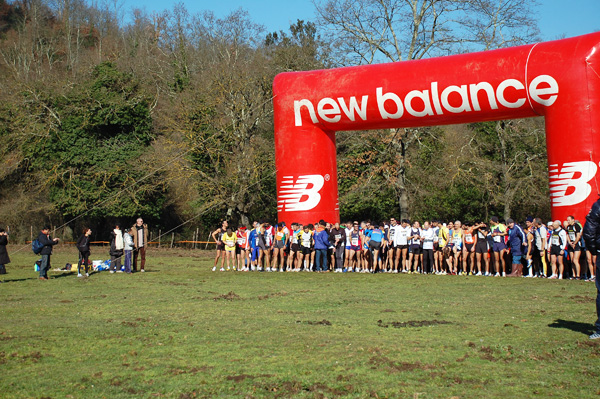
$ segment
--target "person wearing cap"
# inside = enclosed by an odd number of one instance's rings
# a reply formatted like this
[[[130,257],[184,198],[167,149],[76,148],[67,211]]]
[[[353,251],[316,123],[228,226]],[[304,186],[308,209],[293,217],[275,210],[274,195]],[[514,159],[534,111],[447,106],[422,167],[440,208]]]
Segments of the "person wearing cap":
[[[515,224],[513,219],[510,218],[506,220],[508,229],[507,228],[508,238],[508,247],[510,248],[512,256],[512,270],[508,277],[523,277],[522,271],[523,267],[521,260],[523,253],[523,248],[527,243],[525,234],[519,225]]]
[[[493,241],[493,248],[496,270],[495,276],[498,277],[500,276],[505,277],[506,275],[506,265],[504,257],[507,251],[504,237],[507,235],[506,230],[506,226],[500,223],[497,216],[493,216],[490,221],[491,229],[491,234]]]
[[[555,220],[553,223],[553,229],[550,238],[550,244],[548,250],[550,257],[552,269],[552,274],[548,279],[562,279],[564,270],[564,256],[567,246],[567,235],[565,231],[561,226],[560,220]],[[558,261],[558,269],[559,274],[557,274],[557,259]]]
[[[600,248],[600,198],[592,206],[586,218],[586,222],[584,226],[582,235],[588,249],[594,254],[596,254]],[[596,331],[588,337],[591,339],[600,339],[600,282],[596,278],[595,283],[597,292],[596,303],[596,307],[597,319],[594,326]],[[596,263],[596,276],[600,270],[600,263]]]

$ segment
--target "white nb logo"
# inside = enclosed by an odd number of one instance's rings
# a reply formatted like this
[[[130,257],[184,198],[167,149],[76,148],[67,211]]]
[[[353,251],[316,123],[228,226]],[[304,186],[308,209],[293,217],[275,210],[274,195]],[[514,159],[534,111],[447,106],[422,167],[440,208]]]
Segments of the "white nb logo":
[[[321,199],[320,191],[324,185],[325,179],[322,175],[304,175],[299,177],[294,181],[294,176],[284,176],[279,190],[278,207],[278,211],[307,211],[316,207],[319,203]]]
[[[578,204],[582,202],[589,196],[592,191],[592,186],[587,183],[595,177],[598,167],[594,162],[588,161],[573,162],[565,163],[560,168],[558,164],[550,165],[549,175],[550,185],[550,194],[553,206],[568,206]]]

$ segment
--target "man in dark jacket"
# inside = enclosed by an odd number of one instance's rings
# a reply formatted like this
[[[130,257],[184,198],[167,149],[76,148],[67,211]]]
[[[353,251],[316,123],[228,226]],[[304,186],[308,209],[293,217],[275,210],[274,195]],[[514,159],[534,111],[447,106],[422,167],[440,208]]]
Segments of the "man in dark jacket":
[[[6,270],[5,265],[11,262],[6,248],[8,242],[8,236],[4,229],[0,228],[0,274],[6,274]],[[0,279],[0,283],[2,282]]]
[[[506,222],[507,223],[508,241],[508,245],[511,250],[512,258],[512,271],[507,277],[522,277],[523,266],[521,262],[522,257],[523,253],[523,247],[526,243],[526,237],[523,231],[519,225],[515,224],[514,220],[509,218]]]
[[[58,238],[52,239],[49,234],[51,229],[46,225],[41,231],[38,237],[38,239],[44,247],[42,249],[40,253],[42,257],[39,272],[39,280],[48,280],[48,276],[47,273],[51,266],[50,259],[54,245],[58,244],[59,240]]]
[[[594,203],[587,216],[585,225],[583,229],[583,238],[587,248],[592,254],[596,254],[600,249],[600,199]],[[598,278],[596,278],[595,285],[596,285],[597,293],[596,303],[597,319],[595,325],[595,332],[590,337],[590,339],[600,339],[600,282]],[[596,263],[596,275],[597,277],[600,270],[600,257]]]

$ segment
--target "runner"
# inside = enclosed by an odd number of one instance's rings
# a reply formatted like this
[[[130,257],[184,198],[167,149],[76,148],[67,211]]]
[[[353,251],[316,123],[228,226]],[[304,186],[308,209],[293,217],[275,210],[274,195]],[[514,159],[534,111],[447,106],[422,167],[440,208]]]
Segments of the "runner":
[[[387,257],[388,261],[388,268],[390,272],[394,273],[398,273],[398,265],[396,255],[400,250],[396,248],[396,235],[399,234],[399,230],[401,227],[397,222],[395,218],[390,218],[390,225],[388,230],[387,241],[388,253]]]
[[[222,240],[225,246],[225,252],[227,267],[226,271],[230,271],[230,266],[233,262],[232,266],[235,271],[235,261],[236,239],[236,235],[229,226],[227,228],[226,233],[222,235]],[[223,271],[223,268],[220,269]]]
[[[439,243],[439,235],[440,227],[441,223],[438,221],[433,221],[432,229],[434,233],[433,245],[434,265],[434,269],[432,273],[439,274],[441,270],[440,265],[438,261]]]
[[[304,225],[303,230],[298,236],[300,244],[300,248],[298,262],[298,269],[302,268],[306,271],[311,271],[310,266],[310,258],[312,246],[313,245],[312,240],[313,235],[310,229],[310,225]]]
[[[292,231],[289,238],[290,245],[289,254],[287,260],[286,272],[296,271],[297,259],[297,255],[299,248],[298,241],[298,237],[297,235],[300,230],[298,227],[298,223],[294,222],[290,226]]]
[[[453,269],[451,274],[458,275],[459,272],[458,267],[462,251],[464,234],[461,222],[457,220],[454,223],[454,227],[452,231],[451,237],[452,243],[452,251],[453,261],[452,265]],[[461,274],[466,276],[466,272],[463,270]]]
[[[422,269],[423,274],[428,274],[433,272],[434,264],[434,239],[436,235],[434,230],[430,226],[429,222],[425,221],[423,225],[423,229],[421,231],[421,238],[423,246],[422,251],[423,256]]]
[[[222,236],[226,231],[229,223],[225,220],[221,222],[221,227],[216,229],[212,234],[212,238],[216,243],[216,256],[214,261],[214,265],[212,271],[216,271],[217,265],[219,258],[221,258],[221,271],[224,271],[225,253],[225,246],[222,240]]]
[[[579,225],[575,223],[574,217],[570,215],[567,218],[568,225],[566,229],[567,233],[568,246],[567,248],[571,259],[572,265],[571,275],[575,277],[572,277],[577,280],[581,280],[581,274],[580,257],[582,249],[580,244],[581,238],[581,233],[582,229]]]
[[[370,251],[372,252],[372,268],[371,273],[376,273],[377,269],[382,270],[382,262],[380,256],[381,249],[384,242],[384,231],[380,228],[379,224],[375,223],[371,232],[369,241],[368,242]]]
[[[248,234],[246,226],[240,225],[236,231],[237,243],[236,247],[237,265],[237,270],[242,271],[247,271],[248,269],[246,263],[247,258],[246,257],[246,250],[248,243]]]
[[[408,237],[410,236],[410,232],[411,228],[408,220],[403,219],[400,227],[396,229],[395,238],[394,236],[395,242],[394,244],[396,253],[395,266],[397,269],[403,273],[408,273],[407,257],[409,249],[408,244]]]
[[[448,274],[446,272],[446,264],[445,259],[450,251],[447,247],[450,237],[450,233],[449,226],[444,224],[440,224],[438,234],[438,250],[436,254],[438,261],[439,274],[442,275]]]
[[[334,271],[338,273],[342,273],[344,266],[344,260],[346,237],[346,233],[345,228],[341,227],[339,223],[335,223],[334,227],[331,229],[330,236],[330,241],[334,244],[335,262],[335,267]]]
[[[495,276],[498,277],[500,276],[505,277],[506,275],[506,266],[504,257],[507,251],[504,238],[506,235],[506,226],[500,223],[497,216],[493,216],[490,221],[491,227],[491,235],[493,239],[493,249],[496,268],[496,272]]]
[[[345,245],[344,263],[343,272],[346,272],[350,270],[350,261],[351,239],[351,234],[353,230],[353,224],[350,220],[346,223],[345,230],[345,234],[346,238]]]
[[[521,262],[523,254],[523,249],[527,242],[527,239],[521,227],[515,223],[513,219],[510,218],[506,220],[507,224],[508,244],[512,257],[512,262],[511,273],[507,276],[512,277],[522,277],[523,266]]]
[[[470,275],[475,275],[475,254],[477,238],[476,234],[474,232],[474,227],[472,227],[472,223],[465,222],[463,230],[464,233],[463,238],[463,251],[462,255],[463,273]],[[479,275],[481,275],[481,269],[479,269]]]
[[[564,263],[564,256],[568,243],[568,238],[566,232],[561,226],[560,220],[553,221],[553,229],[550,238],[550,244],[548,250],[552,268],[552,274],[548,279],[563,279]],[[558,270],[559,274],[557,274],[557,260],[559,265]]]
[[[547,272],[546,251],[548,239],[548,231],[546,227],[540,218],[535,218],[534,221],[535,251],[533,257],[533,262],[534,270],[536,271],[535,276],[545,278],[547,277]]]
[[[415,221],[410,231],[410,235],[407,240],[410,240],[410,245],[408,262],[407,266],[409,274],[414,273],[416,274],[419,273],[419,261],[421,238],[420,240],[421,234],[420,225],[418,221]]]
[[[265,264],[266,266],[266,271],[270,271],[270,245],[267,241],[268,237],[267,229],[268,223],[261,223],[257,234],[258,240],[259,255],[257,267],[257,271],[261,271],[265,270]]]
[[[359,224],[356,220],[353,224],[353,228],[350,233],[350,244],[349,255],[350,259],[349,264],[349,272],[360,272],[360,266],[359,253],[361,253],[361,248],[362,244],[361,239],[361,234],[359,228]]]
[[[248,237],[248,241],[250,249],[250,266],[252,271],[257,270],[257,266],[259,258],[260,251],[258,243],[259,243],[259,239],[258,234],[259,236],[260,227],[259,223],[255,221],[253,224],[254,228],[250,231]]]
[[[280,223],[275,230],[273,246],[272,266],[271,269],[274,272],[281,271],[279,272],[284,272],[284,264],[285,256],[284,251],[286,246],[288,242],[289,236],[286,232],[284,223]]]
[[[487,235],[489,234],[489,230],[486,224],[481,222],[473,227],[476,237],[475,251],[478,270],[477,276],[485,275],[486,276],[490,276],[489,251],[489,246],[487,240]],[[485,263],[485,273],[483,272],[482,265],[482,257]]]
[[[529,271],[528,275],[525,277],[531,278],[535,278],[536,274],[534,262],[535,254],[538,253],[535,241],[535,228],[532,217],[528,217],[526,221],[527,230],[526,228],[527,247],[526,258]]]

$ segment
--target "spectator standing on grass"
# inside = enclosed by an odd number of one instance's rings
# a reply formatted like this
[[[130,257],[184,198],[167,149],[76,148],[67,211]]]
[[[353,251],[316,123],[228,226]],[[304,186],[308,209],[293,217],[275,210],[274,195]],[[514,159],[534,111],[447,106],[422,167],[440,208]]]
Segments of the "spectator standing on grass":
[[[85,275],[89,277],[89,265],[90,247],[89,245],[90,241],[90,237],[92,233],[92,230],[86,227],[85,227],[82,234],[79,238],[76,244],[77,248],[79,252],[78,273],[78,277],[83,277],[81,267],[83,263]]]
[[[586,218],[586,222],[582,234],[586,244],[586,248],[588,248],[595,256],[600,248],[600,199],[595,202]],[[590,339],[600,339],[600,281],[596,278],[595,283],[597,292],[596,305],[597,319],[595,323],[595,332],[590,337]],[[600,270],[600,263],[596,263],[596,276]]]
[[[132,262],[132,252],[134,248],[134,244],[131,230],[123,232],[124,248],[124,263],[125,273],[131,274],[132,270],[131,268]]]
[[[121,259],[123,255],[124,245],[123,235],[119,223],[116,223],[112,232],[111,231],[111,236],[110,249],[109,253],[111,257],[110,268],[110,273],[114,273],[121,270]]]
[[[133,255],[133,272],[137,271],[137,262],[139,256],[140,258],[140,271],[145,272],[146,250],[148,242],[148,226],[144,223],[142,218],[138,218],[135,225],[132,228],[134,246]]]
[[[58,244],[60,240],[57,238],[52,239],[50,236],[50,227],[46,226],[43,228],[38,236],[38,240],[43,246],[43,247],[40,253],[41,257],[41,264],[39,270],[39,280],[48,280],[48,275],[47,273],[51,266],[51,257],[53,249],[52,247]]]
[[[8,244],[8,235],[4,229],[0,228],[0,275],[6,274],[6,270],[5,265],[11,262],[6,248]]]

